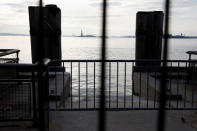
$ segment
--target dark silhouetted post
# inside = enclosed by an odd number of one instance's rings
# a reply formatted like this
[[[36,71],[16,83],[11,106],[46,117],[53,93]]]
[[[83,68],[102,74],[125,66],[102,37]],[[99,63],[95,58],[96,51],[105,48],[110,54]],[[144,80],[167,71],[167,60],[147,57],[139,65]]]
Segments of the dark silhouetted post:
[[[153,12],[139,12],[137,13],[136,24],[136,60],[145,59],[154,59],[161,60],[162,39],[163,29],[163,17],[164,15],[162,11],[155,11]],[[160,63],[148,63],[138,62],[137,61],[136,66],[153,65],[159,65],[160,67]]]
[[[165,131],[166,127],[166,112],[165,108],[166,102],[166,93],[167,87],[166,89],[167,83],[166,79],[167,77],[167,73],[169,72],[166,72],[167,63],[168,55],[168,44],[169,24],[170,8],[170,0],[165,0],[165,18],[164,33],[164,37],[163,54],[162,58],[163,62],[161,74],[160,91],[159,110],[160,109],[158,113],[158,122],[157,131]]]
[[[41,32],[39,28],[39,21],[40,15],[39,13],[40,7],[34,6],[29,7],[29,13],[30,27],[31,41],[32,61],[34,63],[41,60],[45,58],[54,59],[61,59],[61,10],[55,5],[48,5],[44,7],[42,7],[43,16],[42,25],[42,30]],[[41,34],[42,31],[42,40],[44,42],[40,43],[43,45],[40,45],[39,38]]]
[[[106,42],[107,30],[106,32],[107,26],[107,0],[103,0],[102,15],[102,39],[101,54],[101,58],[102,62],[101,67],[101,88],[100,97],[99,114],[98,121],[99,123],[98,124],[99,128],[98,126],[98,131],[105,131],[106,129],[106,120],[105,103],[105,80],[106,70],[105,72],[106,66],[105,68],[106,64]]]

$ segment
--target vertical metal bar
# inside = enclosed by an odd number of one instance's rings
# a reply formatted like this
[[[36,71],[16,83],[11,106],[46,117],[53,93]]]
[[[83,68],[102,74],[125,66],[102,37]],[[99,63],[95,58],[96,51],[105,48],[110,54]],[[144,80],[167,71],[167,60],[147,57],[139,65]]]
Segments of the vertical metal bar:
[[[88,108],[88,63],[86,61],[86,108]]]
[[[105,66],[106,62],[105,64],[106,56],[106,25],[107,19],[106,21],[107,13],[107,0],[103,0],[103,8],[102,29],[102,46],[101,50],[102,54],[102,58],[101,75],[101,89],[100,100],[99,117],[99,126],[98,124],[99,128],[99,131],[105,131],[106,122],[105,105]]]
[[[141,73],[140,71],[140,76],[139,83],[140,81],[139,94],[139,109],[141,106],[141,83],[142,85],[141,80]]]
[[[95,72],[96,74],[95,70],[95,66],[96,66],[94,61],[94,109],[95,107],[95,74],[96,76]]]
[[[32,105],[31,107],[32,103],[32,97],[31,99],[32,89],[30,85],[31,85],[29,82],[28,87],[24,92],[26,94],[25,97],[26,100],[24,100],[28,102],[26,103],[25,104],[25,114],[29,113],[27,114],[29,115],[24,118],[26,118],[30,117],[29,114],[30,114],[32,110]]]
[[[169,77],[170,77],[170,83],[169,81],[170,87],[170,91],[169,96],[171,96],[172,92],[171,94],[172,89],[172,70],[171,72],[171,73]],[[169,109],[171,105],[171,98],[169,98]],[[171,67],[171,71],[172,69],[172,61],[170,67]]]
[[[124,76],[124,109],[126,106],[126,68],[127,66],[125,61],[125,65]]]
[[[45,122],[44,120],[45,123],[45,128],[46,126],[45,130],[46,129],[45,131],[49,131],[49,74],[48,65],[46,66],[45,64],[45,79],[44,84],[45,90],[44,88],[45,98],[44,112],[46,113],[45,116]]]
[[[179,94],[179,78],[180,80],[179,74],[179,70],[180,66],[179,68],[180,64],[178,61],[178,74],[177,78],[178,76],[177,81],[177,97],[176,95],[177,99],[177,103],[176,107],[178,108],[179,100],[179,96],[178,98]]]
[[[195,89],[194,84],[192,84],[192,99],[193,97],[192,102],[192,107],[196,108],[195,107],[195,101],[194,100],[196,99],[195,95],[195,91],[194,93]],[[195,72],[195,76],[194,75],[193,73],[192,78],[195,83],[196,81],[196,79],[194,77],[196,77],[197,70],[196,66],[197,68],[196,62],[197,61],[193,62],[193,72]]]
[[[66,61],[65,63],[65,69],[63,73],[63,79],[64,83],[63,88],[65,84],[65,74],[67,66],[66,68]],[[64,89],[64,100],[66,100],[66,95],[65,95],[66,93],[66,89]],[[66,102],[65,103],[66,105]]]
[[[32,90],[33,100],[33,120],[35,126],[37,122],[37,118],[36,105],[36,94],[35,81],[35,73],[36,72],[32,71],[32,88],[33,92]]]
[[[194,106],[194,85],[192,83],[191,87],[192,85],[192,109]]]
[[[32,100],[33,86],[31,88],[31,84],[30,83],[28,84],[29,88],[29,93],[27,97],[28,101],[28,104],[24,106],[26,107],[27,106],[28,106],[27,109],[29,114],[31,114],[33,110],[33,106],[31,105],[33,105]],[[33,77],[33,76],[32,75],[32,77]]]
[[[184,89],[184,109],[186,106],[186,100],[187,102],[186,94],[187,90],[186,92],[187,80],[185,80]],[[187,69],[188,71],[187,66],[187,61],[186,63],[186,68],[185,75],[187,75]]]
[[[47,104],[48,106],[48,86],[46,82],[46,80],[48,76],[46,78],[46,72],[45,68],[47,67],[41,63],[40,62],[39,69],[38,80],[39,98],[39,103],[38,101],[39,105],[39,127],[40,131],[48,131],[49,125],[48,126],[49,121],[48,117],[49,113],[46,109],[48,109]]]
[[[42,62],[43,54],[42,50],[44,49],[43,44],[43,7],[42,9],[43,5],[43,1],[41,0],[39,0],[39,34],[40,32],[38,39],[38,43],[39,41],[40,48],[38,52],[39,56],[41,56],[41,58],[39,58],[39,62],[38,77],[38,89],[39,93],[38,95],[39,99],[38,97],[39,103],[38,101],[39,105],[39,130],[41,131],[45,131],[46,129],[46,124],[45,124],[46,122],[44,108],[45,100],[42,98],[46,97],[44,95],[44,91],[43,87],[44,83],[43,76],[43,67]]]
[[[191,54],[189,54],[189,71],[187,79],[188,79],[188,84],[189,84],[191,77]]]
[[[192,86],[192,108],[195,108],[194,104],[196,104],[194,103],[195,101],[194,100],[195,100],[195,92],[194,91],[195,91],[195,84],[193,82],[196,82],[196,81],[194,77],[197,75],[194,75],[194,73],[196,74],[196,62],[192,62],[190,66],[190,74],[189,75],[190,75],[190,78],[192,80],[192,83],[191,86]],[[191,71],[193,71],[191,72]],[[193,73],[192,73],[193,72]]]
[[[18,88],[18,84],[14,89],[14,92],[11,92],[11,94],[14,94],[14,98],[16,98],[16,96],[17,96],[15,92],[16,92]],[[9,115],[10,120],[12,117],[12,115]],[[8,103],[8,106],[11,106],[11,103]],[[14,104],[18,104],[15,100],[14,103]],[[18,109],[21,110],[19,105]],[[20,97],[18,98],[20,99]],[[20,101],[22,100],[18,100]],[[6,94],[6,93],[5,92],[5,94]]]
[[[62,89],[63,87],[63,101],[64,103],[62,103],[65,107],[65,102],[64,100],[66,99],[65,96],[65,87],[64,89],[65,81],[65,75],[64,74],[65,70],[63,70],[62,75],[63,75],[62,80],[63,78],[63,82],[62,85],[63,83]],[[65,63],[63,61],[63,69],[65,69]]]
[[[16,55],[17,59],[16,57],[16,63],[19,63],[19,52],[17,52]]]
[[[134,71],[133,70],[134,66],[134,62],[132,62],[132,92],[131,96],[132,94],[131,99],[131,105],[133,109],[133,102],[134,88]]]
[[[55,97],[56,101],[56,110],[58,106],[57,100],[58,101],[57,86],[57,71],[55,71],[55,93],[56,99]]]
[[[168,20],[169,16],[169,12],[170,14],[169,9],[170,1],[168,0],[166,0],[165,5],[165,19],[164,34],[164,38],[163,55],[163,62],[161,78],[160,87],[161,87],[160,94],[160,101],[159,105],[160,109],[158,113],[158,123],[157,130],[160,131],[164,131],[165,129],[165,118],[166,114],[165,110],[166,98],[166,81],[165,83],[166,75],[167,75],[165,71],[166,65],[167,67],[167,63],[166,60],[167,62],[168,50],[168,34],[169,18]]]
[[[109,108],[111,108],[111,62],[109,62]]]
[[[23,93],[24,95],[23,90],[20,91],[20,97],[19,95],[20,102],[23,98],[22,99],[23,96],[22,95]],[[15,90],[16,92],[19,87],[18,83],[16,87],[15,86]],[[18,107],[20,108],[18,109],[23,110],[21,106]],[[18,104],[19,102],[18,103],[15,99],[14,101],[16,102],[13,102]],[[10,115],[10,118],[14,117],[12,116],[14,115]],[[18,113],[21,115],[22,115],[22,112]],[[9,103],[9,106],[11,106],[11,103]],[[18,95],[14,95],[16,96]],[[17,97],[15,97],[15,98],[16,98]],[[13,99],[13,98],[12,97],[12,99]]]
[[[157,84],[156,86],[157,82],[157,79],[156,81],[157,77],[157,73],[155,71],[155,79],[154,83],[155,87],[154,96],[154,107],[155,109],[157,96],[156,94],[157,92],[156,93],[157,89]]]
[[[41,66],[40,65],[39,69],[40,67],[39,72],[38,76],[39,74],[38,79],[38,89],[39,95],[38,93],[39,97],[38,100],[39,106],[38,104],[39,112],[39,128],[41,130],[39,131],[44,130],[45,126],[44,128],[44,111],[43,110],[44,106],[43,93],[43,88],[42,90],[43,86],[43,80],[42,76],[43,74]]]
[[[31,92],[31,89],[29,85],[29,88],[25,89],[22,94],[27,94],[25,95],[24,96],[25,101],[27,101],[30,102],[28,100],[28,96],[32,97],[30,96]],[[24,109],[25,107],[24,111],[25,109],[24,114],[27,114],[28,113],[28,109],[27,111],[28,108],[27,108],[28,104],[32,104],[30,103],[27,103],[25,102],[25,106]],[[22,98],[23,98],[23,97],[22,96]]]
[[[149,92],[148,88],[149,82],[149,70],[147,73],[147,108],[148,110],[149,100]]]
[[[189,67],[191,67],[191,61],[190,63],[191,59],[191,54],[189,54]]]
[[[72,67],[73,69],[72,65],[72,61],[71,64],[71,84],[70,82],[71,88],[70,92],[71,96],[70,94],[71,102],[71,110],[73,108],[73,104],[72,95],[72,87],[73,89],[72,84],[72,79],[73,71]]]
[[[78,105],[79,103],[78,107],[80,110],[80,62],[78,62],[78,103],[79,101]]]
[[[119,63],[117,61],[117,86],[116,99],[116,103],[117,105],[116,105],[118,109],[118,99],[119,99],[118,96],[119,98],[118,93],[119,80]]]

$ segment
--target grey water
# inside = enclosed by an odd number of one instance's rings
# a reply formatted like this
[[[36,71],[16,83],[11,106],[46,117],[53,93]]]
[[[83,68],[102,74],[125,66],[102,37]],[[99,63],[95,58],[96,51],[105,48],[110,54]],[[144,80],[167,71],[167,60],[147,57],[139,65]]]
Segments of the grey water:
[[[101,43],[101,39],[99,38],[77,37],[63,37],[62,40],[62,59],[100,59],[100,55],[101,51],[100,49]],[[135,38],[108,38],[107,43],[107,59],[134,59],[135,57]],[[21,50],[19,57],[20,57],[20,63],[31,63],[31,52],[30,37],[28,36],[0,36],[0,48],[3,49],[12,48]],[[179,59],[177,60],[184,59],[188,59],[188,54],[187,56],[186,51],[191,50],[196,50],[197,44],[197,39],[169,39],[169,49],[168,53],[169,55],[168,59]]]

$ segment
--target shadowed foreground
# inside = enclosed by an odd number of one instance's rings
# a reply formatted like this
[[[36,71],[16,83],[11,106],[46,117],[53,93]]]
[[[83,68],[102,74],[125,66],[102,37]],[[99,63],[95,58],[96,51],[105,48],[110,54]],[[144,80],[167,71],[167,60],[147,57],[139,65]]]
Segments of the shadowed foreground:
[[[107,114],[107,131],[132,131],[130,130],[137,131],[145,131],[149,130],[152,131],[156,131],[157,117],[157,111],[122,111],[118,112],[114,111],[108,111]],[[73,131],[97,131],[97,118],[98,112],[94,111],[90,111],[82,112],[84,111],[66,112],[61,111],[57,112],[51,112],[50,121],[50,130],[53,131],[62,131],[66,130]],[[196,131],[197,129],[197,114],[193,111],[168,111],[167,114],[167,122],[166,131],[172,131],[176,130],[183,131]]]

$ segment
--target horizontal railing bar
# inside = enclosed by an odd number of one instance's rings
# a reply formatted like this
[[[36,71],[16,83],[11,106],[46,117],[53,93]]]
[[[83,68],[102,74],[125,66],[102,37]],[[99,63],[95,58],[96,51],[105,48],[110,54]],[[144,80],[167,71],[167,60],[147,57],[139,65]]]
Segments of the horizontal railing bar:
[[[14,68],[12,67],[19,68],[36,68],[37,66],[37,64],[26,64],[10,63],[2,63],[4,64],[0,64],[0,68]],[[163,60],[105,60],[105,62],[163,62]],[[100,60],[53,60],[49,61],[53,63],[54,62],[103,62]],[[197,62],[197,60],[167,60],[167,62]],[[48,60],[46,63],[45,61],[45,64],[49,62]]]
[[[37,69],[38,65],[36,64],[25,64],[11,63],[2,63],[4,64],[0,64],[0,68],[11,68],[11,69],[15,68],[20,69],[20,68],[27,69]]]
[[[0,122],[19,122],[17,121],[23,122],[24,120],[24,122],[28,121],[32,121],[34,119],[8,119],[6,120],[5,118],[4,120],[0,120]],[[1,126],[0,125],[0,127],[1,127]]]
[[[20,52],[20,50],[14,49],[0,49],[0,57],[12,54]]]
[[[0,79],[0,82],[32,82],[34,80],[30,79]]]
[[[17,60],[17,58],[0,58],[0,60]]]
[[[138,111],[143,110],[159,110],[159,108],[105,108],[106,111],[123,111],[136,110],[140,110]],[[77,108],[74,108],[70,109],[50,109],[46,111],[97,111],[100,109],[98,108],[79,108],[81,109]],[[197,108],[165,108],[165,110],[197,110]]]
[[[153,66],[147,66],[149,67],[145,66],[144,67],[142,66],[140,67],[133,67],[133,71],[136,72],[151,72],[149,71],[156,72],[161,72],[162,70],[162,66],[157,66],[153,68],[151,67]],[[187,67],[183,67],[171,66],[167,66],[165,70],[168,72],[185,72],[191,70],[191,69]]]
[[[165,62],[163,60],[149,59],[150,60],[145,59],[142,59],[138,60],[105,60],[105,62]],[[51,60],[51,62],[102,62],[102,60],[86,60],[83,59],[79,60]],[[197,60],[167,60],[167,62],[197,62]]]

